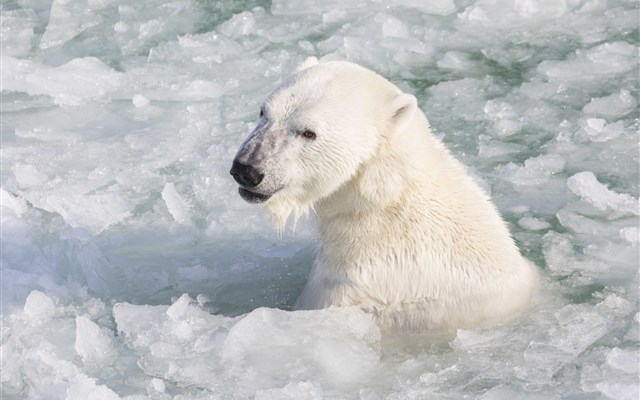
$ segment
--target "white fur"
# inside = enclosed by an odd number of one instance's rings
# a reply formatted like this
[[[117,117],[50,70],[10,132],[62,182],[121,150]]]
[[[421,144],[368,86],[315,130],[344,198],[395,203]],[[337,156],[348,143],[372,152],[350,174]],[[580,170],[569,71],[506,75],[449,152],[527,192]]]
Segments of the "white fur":
[[[538,278],[535,267],[521,256],[496,208],[439,140],[432,135],[427,119],[416,105],[416,99],[373,72],[354,64],[343,62],[318,63],[311,60],[267,99],[262,130],[248,139],[237,158],[250,161],[265,174],[264,182],[255,190],[274,195],[264,204],[281,229],[292,213],[295,220],[313,206],[318,216],[321,241],[310,276],[295,307],[305,309],[355,305],[372,313],[383,327],[394,329],[451,329],[476,327],[508,321],[527,308],[536,290]],[[295,136],[302,129],[313,129],[318,135],[314,141]]]

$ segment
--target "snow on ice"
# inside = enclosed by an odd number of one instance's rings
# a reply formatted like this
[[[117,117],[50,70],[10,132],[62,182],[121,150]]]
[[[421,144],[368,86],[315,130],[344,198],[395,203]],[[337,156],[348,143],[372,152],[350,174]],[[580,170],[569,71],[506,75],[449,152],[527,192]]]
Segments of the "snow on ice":
[[[424,398],[537,399],[586,398],[635,399],[639,398],[640,316],[638,304],[639,187],[638,158],[638,2],[623,0],[397,0],[301,1],[295,0],[157,1],[89,0],[17,0],[3,3],[1,14],[2,155],[0,180],[1,240],[1,395],[3,399],[419,399]],[[306,279],[314,253],[313,217],[280,238],[259,208],[242,202],[228,171],[233,154],[257,117],[260,103],[278,82],[307,57],[352,60],[378,71],[418,98],[435,131],[493,197],[525,255],[540,267],[545,291],[537,307],[515,324],[457,333],[456,338],[381,333],[364,312],[353,308],[297,312],[290,310]]]

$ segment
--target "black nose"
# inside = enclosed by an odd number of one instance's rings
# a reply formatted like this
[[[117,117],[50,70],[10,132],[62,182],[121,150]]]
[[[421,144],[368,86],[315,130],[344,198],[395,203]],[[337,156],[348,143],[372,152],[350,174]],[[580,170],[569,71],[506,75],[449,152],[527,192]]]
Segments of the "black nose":
[[[264,174],[260,173],[255,167],[248,165],[243,164],[237,161],[234,161],[231,168],[230,173],[239,184],[245,187],[254,187],[258,185],[262,180],[264,178]]]

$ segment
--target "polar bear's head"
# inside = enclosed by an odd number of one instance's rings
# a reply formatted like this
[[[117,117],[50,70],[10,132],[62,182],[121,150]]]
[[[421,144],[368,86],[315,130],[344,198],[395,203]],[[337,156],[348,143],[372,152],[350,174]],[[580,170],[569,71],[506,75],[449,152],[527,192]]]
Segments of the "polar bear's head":
[[[398,88],[374,72],[349,62],[333,62],[319,63],[315,60],[307,60],[296,73],[277,88],[262,104],[257,125],[241,146],[233,162],[231,174],[240,186],[239,193],[247,202],[264,203],[282,229],[291,212],[297,218],[308,210],[315,202],[328,196],[354,178],[360,168],[375,156],[381,143],[403,130],[417,108],[415,97],[401,92]]]

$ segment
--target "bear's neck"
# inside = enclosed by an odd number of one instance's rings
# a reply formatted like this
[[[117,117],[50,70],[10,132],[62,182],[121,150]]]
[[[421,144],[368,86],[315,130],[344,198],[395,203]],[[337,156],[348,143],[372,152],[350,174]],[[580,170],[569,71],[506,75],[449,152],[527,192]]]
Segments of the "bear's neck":
[[[500,219],[481,191],[466,173],[463,166],[451,155],[442,142],[432,134],[427,120],[422,112],[417,112],[406,131],[402,132],[392,140],[382,143],[376,156],[361,165],[355,176],[332,194],[316,203],[314,208],[318,217],[320,232],[326,243],[332,243],[350,253],[356,252],[361,243],[386,241],[390,242],[396,241],[397,227],[415,223],[429,225],[430,221],[425,214],[443,213],[442,218],[455,218],[445,214],[457,209],[478,209],[479,219],[491,225],[498,224]],[[448,204],[439,211],[439,206],[443,201],[457,204]],[[436,214],[432,218],[441,218]],[[371,235],[377,236],[374,241]]]
[[[428,121],[422,112],[418,111],[409,124],[406,130],[393,137],[385,137],[379,145],[377,152],[372,158],[362,164],[351,179],[330,195],[316,203],[314,207],[321,224],[335,222],[336,219],[373,218],[377,215],[384,215],[387,219],[390,214],[384,212],[387,207],[397,207],[406,201],[402,199],[409,195],[415,185],[424,184],[430,173],[427,160],[436,161],[448,154],[442,144],[432,135]]]

